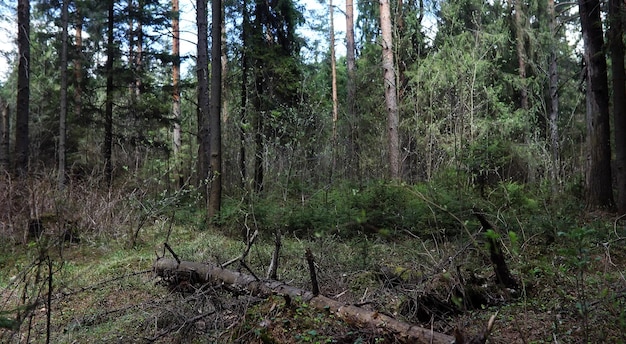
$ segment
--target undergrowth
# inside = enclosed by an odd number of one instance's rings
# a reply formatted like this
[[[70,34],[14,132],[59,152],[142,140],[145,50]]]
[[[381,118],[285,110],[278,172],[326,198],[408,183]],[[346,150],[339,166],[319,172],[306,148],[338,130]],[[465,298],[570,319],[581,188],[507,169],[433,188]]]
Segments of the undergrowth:
[[[55,342],[142,342],[255,343],[394,342],[398,339],[347,324],[324,311],[316,310],[297,299],[288,304],[282,297],[259,299],[222,285],[186,286],[163,285],[150,271],[155,257],[170,254],[161,246],[166,241],[182,260],[221,264],[241,254],[246,247],[246,239],[257,229],[261,234],[251,248],[244,265],[236,263],[228,268],[265,277],[274,247],[274,235],[279,232],[283,240],[277,279],[308,291],[310,284],[304,253],[309,247],[315,255],[321,293],[347,304],[357,304],[449,335],[456,328],[479,332],[490,316],[498,312],[491,343],[532,342],[622,342],[626,340],[626,281],[621,268],[626,262],[624,225],[605,214],[586,214],[574,194],[554,197],[547,188],[530,188],[514,182],[498,182],[478,191],[467,187],[459,179],[445,178],[428,184],[410,185],[378,182],[358,187],[348,183],[306,194],[300,192],[286,198],[284,193],[228,198],[219,217],[207,220],[197,194],[190,191],[149,195],[130,185],[103,192],[84,184],[71,185],[67,197],[58,195],[52,178],[32,181],[28,189],[37,196],[18,193],[14,183],[3,184],[11,198],[0,205],[6,210],[1,233],[8,239],[0,243],[0,337],[3,342],[45,342],[48,336]],[[520,290],[507,290],[495,284],[485,233],[473,213],[481,213],[495,226],[488,234],[500,244]],[[48,225],[56,234],[70,216],[81,243],[67,242],[50,233],[40,238],[30,238],[26,225],[31,214],[56,213]],[[84,209],[82,204],[103,209]],[[29,207],[37,207],[35,211],[23,212]],[[52,293],[47,285],[51,275]],[[37,202],[23,203],[29,197]]]

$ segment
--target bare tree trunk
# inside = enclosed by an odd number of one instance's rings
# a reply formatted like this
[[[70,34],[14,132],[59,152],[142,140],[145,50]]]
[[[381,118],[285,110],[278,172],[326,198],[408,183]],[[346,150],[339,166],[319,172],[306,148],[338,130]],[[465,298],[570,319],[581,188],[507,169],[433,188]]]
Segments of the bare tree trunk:
[[[18,176],[26,176],[28,172],[29,158],[29,147],[30,143],[29,134],[29,124],[30,80],[30,40],[29,36],[30,32],[30,0],[18,0],[18,52],[19,56],[18,71],[16,116],[15,166],[15,169]]]
[[[255,147],[254,164],[254,172],[253,181],[256,193],[262,191],[264,186],[264,136],[265,128],[263,114],[265,109],[264,102],[261,98],[261,95],[264,94],[264,83],[263,85],[264,70],[263,61],[254,55],[254,76],[255,90],[253,98],[254,117],[253,122]],[[262,0],[256,0],[255,3],[254,23],[255,29],[254,35],[264,34],[258,31],[262,26]],[[266,39],[264,36],[262,39]]]
[[[212,38],[211,61],[211,96],[209,126],[210,130],[210,190],[208,206],[208,219],[218,215],[221,208],[222,184],[221,114],[222,98],[222,66],[221,62],[222,54],[222,44],[221,40],[222,34],[222,4],[221,0],[212,0],[212,27],[211,32]]]
[[[106,76],[106,93],[105,116],[104,140],[103,155],[105,167],[104,173],[107,184],[110,185],[112,181],[112,133],[113,111],[113,70],[114,48],[114,0],[108,0],[108,14],[107,37],[107,58],[105,66]]]
[[[83,18],[78,5],[75,12],[75,16],[77,17],[77,21],[74,27],[75,31],[75,36],[76,56],[73,62],[74,66],[75,87],[74,90],[74,114],[75,118],[80,118],[82,111],[82,63],[83,59],[82,46],[83,46],[82,39],[82,34]]]
[[[388,147],[388,154],[390,178],[394,180],[400,180],[399,140],[399,115],[397,101],[397,95],[395,69],[393,58],[393,50],[392,31],[389,0],[380,0],[381,31],[382,37],[382,63],[384,74],[384,84],[387,113]]]
[[[337,133],[338,111],[337,82],[337,76],[335,54],[335,44],[334,21],[333,15],[334,11],[332,0],[329,0],[330,31],[330,49],[331,69],[331,73],[332,111],[332,135],[331,140],[332,162],[330,174],[330,181],[332,182],[333,173],[336,171],[337,142]]]
[[[241,61],[242,67],[240,103],[239,134],[240,145],[239,162],[239,171],[241,179],[241,188],[245,190],[247,177],[246,162],[246,131],[245,127],[248,102],[248,81],[249,63],[248,54],[246,49],[248,40],[249,25],[249,17],[247,0],[243,0],[242,29],[242,38],[243,45]]]
[[[586,64],[587,131],[588,149],[585,192],[587,208],[592,209],[602,208],[611,210],[614,206],[612,190],[611,153],[610,141],[609,96],[606,59],[604,53],[604,44],[599,0],[579,0],[579,10],[585,51],[584,56]]]
[[[354,22],[354,7],[353,0],[346,0],[346,41],[347,51],[346,55],[347,67],[347,116],[350,124],[349,143],[350,148],[349,155],[349,160],[348,175],[356,176],[359,181],[361,178],[359,153],[358,130],[358,121],[356,109],[355,57],[355,45]]]
[[[208,85],[209,81],[208,62],[208,21],[207,0],[197,0],[196,2],[198,35],[196,68],[198,83],[197,89],[198,95],[198,139],[199,143],[198,160],[198,179],[199,184],[202,188],[204,197],[208,201],[207,187],[206,184],[209,177],[209,163],[210,159],[209,142],[210,138],[209,125],[209,92]]]
[[[554,0],[548,0],[548,9],[550,36],[550,40],[549,85],[550,106],[549,119],[550,147],[552,159],[552,186],[553,192],[558,191],[561,174],[560,149],[560,141],[558,129],[559,107],[558,78],[556,36],[556,17]]]
[[[261,106],[261,100],[260,98],[263,91],[263,85],[261,75],[256,74],[255,79],[255,85],[256,91],[253,99],[254,101],[254,138],[255,144],[254,167],[254,183],[255,191],[259,192],[263,190],[264,182],[264,170],[263,166],[264,158],[264,137],[263,139],[264,127],[263,116]],[[258,70],[261,62],[257,61],[255,67],[258,71],[255,73],[260,73]]]
[[[138,99],[141,94],[142,88],[143,59],[143,17],[140,13],[137,19],[137,27],[135,31],[136,37],[136,45],[137,51],[135,57],[135,83],[134,87],[135,91],[135,95]],[[138,0],[138,7],[137,12],[139,13],[143,11],[144,4],[145,4],[144,0]]]
[[[626,214],[626,89],[625,84],[626,82],[624,60],[624,50],[623,37],[624,33],[623,24],[623,17],[624,5],[622,0],[609,0],[609,6],[611,62],[613,81],[613,112],[615,139],[615,165],[617,189],[617,205],[618,215],[622,215]]]
[[[525,44],[525,39],[523,17],[522,0],[514,0],[514,7],[515,15],[514,13],[516,40],[516,46],[518,61],[518,74],[521,82],[520,97],[520,108],[527,111],[529,107],[528,100],[528,93],[526,83],[527,74],[526,73],[526,55],[524,46]]]
[[[180,154],[182,142],[181,131],[181,116],[180,83],[180,28],[179,21],[180,15],[179,0],[172,0],[172,33],[173,37],[172,42],[173,66],[172,69],[172,81],[173,95],[172,112],[174,120],[173,131],[172,136],[173,144],[172,148],[175,166],[175,180],[179,188],[183,187],[184,182],[182,164]]]
[[[8,103],[1,99],[0,100],[0,168],[2,168],[4,173],[10,171],[10,114],[9,107]]]
[[[62,9],[62,26],[61,61],[60,72],[61,76],[60,97],[59,132],[58,155],[58,188],[63,189],[65,184],[66,152],[66,131],[67,103],[68,99],[67,95],[68,81],[67,69],[68,59],[68,10],[69,0],[63,0]]]

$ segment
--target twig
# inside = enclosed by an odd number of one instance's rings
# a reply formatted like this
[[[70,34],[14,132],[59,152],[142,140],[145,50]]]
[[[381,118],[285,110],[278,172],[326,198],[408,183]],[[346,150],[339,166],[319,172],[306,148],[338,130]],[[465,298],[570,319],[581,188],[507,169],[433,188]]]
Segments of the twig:
[[[254,278],[257,282],[261,280],[254,274],[254,273],[250,268],[245,262],[244,260],[241,260],[240,263]]]
[[[164,244],[164,246],[172,255],[179,265],[181,262],[179,258],[166,241]]]
[[[136,276],[136,275],[145,274],[153,272],[150,268],[149,270],[145,270],[131,273],[116,277],[87,286],[82,287],[78,289],[67,292],[61,292],[54,297],[53,300],[87,291],[96,289],[106,284],[129,277]]]
[[[259,233],[258,229],[256,230],[255,230],[253,234],[247,238],[247,243],[246,247],[244,251],[241,255],[222,264],[221,265],[222,269],[227,267],[233,263],[239,261],[244,261],[247,256],[248,255],[251,248]]]

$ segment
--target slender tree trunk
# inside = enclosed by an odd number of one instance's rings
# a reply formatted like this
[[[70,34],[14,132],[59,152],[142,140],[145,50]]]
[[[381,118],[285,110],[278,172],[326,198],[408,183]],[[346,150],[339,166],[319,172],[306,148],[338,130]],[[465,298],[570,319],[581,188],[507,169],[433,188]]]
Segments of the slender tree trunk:
[[[355,67],[355,45],[354,22],[354,5],[353,0],[346,0],[346,44],[347,50],[346,54],[347,72],[347,116],[350,124],[349,143],[350,148],[348,174],[350,176],[356,176],[357,180],[361,179],[358,136],[358,121],[356,109],[356,87],[355,78],[356,74]]]
[[[212,0],[212,26],[211,33],[212,37],[211,60],[211,100],[209,126],[210,130],[210,163],[211,183],[208,207],[208,217],[211,218],[218,215],[221,207],[222,185],[221,124],[222,86],[222,63],[221,65],[222,51],[221,33],[222,25],[222,4],[221,0]]]
[[[62,34],[60,72],[61,76],[60,97],[59,132],[58,155],[58,185],[59,189],[63,189],[65,184],[66,152],[66,131],[67,103],[68,99],[67,95],[68,81],[67,69],[68,59],[68,10],[69,0],[63,0],[62,9]]]
[[[255,116],[254,123],[255,121],[254,130],[255,151],[254,168],[254,181],[255,191],[259,192],[263,190],[264,180],[263,155],[264,157],[264,141],[263,136],[264,130],[263,116],[261,106],[261,95],[263,92],[263,85],[261,71],[260,61],[257,60],[255,68],[257,69],[255,81],[256,92],[253,99],[254,101]]]
[[[18,0],[18,52],[19,56],[18,71],[16,119],[15,163],[15,169],[18,176],[26,176],[28,172],[29,158],[29,147],[30,143],[29,134],[29,110],[30,94],[30,40],[29,36],[30,32],[30,1],[26,0]]]
[[[624,60],[624,49],[623,38],[624,34],[623,23],[623,15],[624,7],[623,0],[609,0],[609,6],[611,63],[613,80],[613,112],[615,139],[615,165],[617,189],[617,209],[620,216],[626,214],[626,89],[625,84],[626,82]]]
[[[136,37],[136,45],[137,51],[135,57],[135,83],[134,87],[135,91],[135,95],[138,99],[141,94],[142,90],[143,59],[143,18],[141,14],[138,14],[137,23],[137,27],[135,31]],[[145,4],[145,0],[138,0],[138,6],[137,13],[141,13]]]
[[[558,191],[561,173],[560,152],[560,141],[558,129],[559,107],[558,78],[556,36],[556,17],[554,0],[548,0],[548,9],[550,36],[550,50],[549,73],[549,90],[550,102],[549,123],[550,147],[552,159],[552,186],[553,192]]]
[[[382,63],[384,74],[384,84],[387,115],[388,145],[388,153],[390,178],[394,180],[400,180],[399,135],[398,131],[399,121],[395,70],[393,58],[393,52],[392,31],[389,0],[380,0],[380,6],[381,27],[382,41]]]
[[[179,21],[180,15],[179,0],[172,0],[172,32],[173,36],[172,43],[172,52],[173,58],[172,77],[173,95],[172,112],[174,120],[173,131],[172,135],[173,139],[173,146],[172,148],[175,166],[175,179],[179,189],[184,185],[182,162],[180,155],[182,142],[181,131],[181,112],[180,89],[179,85],[180,81],[180,28]]]
[[[578,0],[584,47],[584,56],[586,64],[587,131],[588,149],[585,190],[587,207],[591,209],[612,209],[614,205],[612,190],[611,153],[610,140],[609,98],[606,59],[604,53],[604,44],[599,0]]]
[[[8,103],[1,99],[0,100],[0,167],[3,171],[1,172],[10,172],[10,114],[9,107]]]
[[[520,80],[521,87],[520,92],[520,108],[527,111],[529,107],[528,100],[528,93],[526,83],[527,74],[526,71],[526,55],[524,46],[525,44],[525,39],[524,28],[525,28],[523,16],[522,0],[514,0],[514,9],[516,41],[516,46],[518,62],[518,73]]]
[[[75,118],[80,118],[82,111],[82,78],[83,80],[82,67],[83,56],[82,49],[83,44],[82,41],[82,32],[83,20],[82,15],[78,6],[77,7],[75,13],[77,21],[74,28],[75,30],[75,40],[76,56],[74,60],[73,59],[74,69],[75,84],[74,91],[74,114]]]
[[[130,50],[129,67],[132,72],[133,80],[129,86],[130,92],[130,109],[134,112],[138,111],[138,103],[140,100],[142,91],[143,63],[143,22],[144,0],[129,0],[129,32]],[[140,167],[143,163],[145,154],[142,154],[142,150],[141,145],[137,144],[133,146],[135,158],[135,175],[138,175]],[[144,128],[138,117],[134,117],[133,122],[133,126],[137,132],[138,137],[144,136]]]
[[[105,113],[104,142],[103,153],[105,168],[104,172],[107,184],[110,185],[112,181],[112,133],[113,111],[113,70],[114,48],[114,0],[109,0],[108,5],[107,47],[107,58],[105,66],[106,76],[106,96]]]
[[[332,183],[332,176],[336,169],[337,143],[337,133],[338,111],[337,82],[337,76],[335,54],[335,45],[334,20],[333,15],[334,9],[332,0],[329,0],[330,31],[330,48],[331,70],[332,110],[332,139],[331,137],[332,164],[330,174],[330,179]]]
[[[264,85],[263,81],[264,75],[264,63],[259,57],[254,56],[254,75],[255,91],[253,100],[254,114],[254,137],[255,145],[254,168],[254,183],[255,191],[259,192],[263,190],[264,180],[264,136],[265,128],[263,118],[263,113],[265,109],[261,94],[264,94]],[[262,8],[265,3],[261,0],[255,0],[255,12],[254,14],[255,20],[254,24],[255,28],[253,35],[261,35],[261,37],[255,37],[256,39],[267,40],[264,36],[262,19]]]
[[[242,36],[242,58],[241,96],[239,127],[240,152],[239,157],[239,165],[241,181],[241,188],[245,190],[247,177],[246,162],[246,132],[245,128],[248,99],[248,82],[249,62],[247,50],[248,42],[249,22],[248,5],[246,0],[243,1]]]
[[[208,85],[209,81],[208,62],[208,21],[207,0],[197,0],[197,23],[198,33],[196,70],[198,82],[198,139],[199,143],[198,162],[199,184],[203,189],[203,194],[208,202],[207,184],[206,183],[209,177],[209,163],[210,159],[209,142],[209,94]]]

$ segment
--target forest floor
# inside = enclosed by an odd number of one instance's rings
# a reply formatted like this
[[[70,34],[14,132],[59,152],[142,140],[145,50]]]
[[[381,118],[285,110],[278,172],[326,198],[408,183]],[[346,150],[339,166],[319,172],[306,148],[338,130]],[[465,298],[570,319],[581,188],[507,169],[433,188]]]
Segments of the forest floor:
[[[456,328],[470,337],[483,331],[490,317],[495,315],[495,322],[488,343],[601,343],[626,342],[626,244],[623,231],[615,226],[607,215],[594,221],[605,221],[608,234],[601,240],[590,231],[582,229],[550,238],[542,236],[511,238],[504,233],[499,239],[513,275],[520,285],[517,289],[505,289],[496,284],[492,265],[480,235],[475,242],[446,242],[399,233],[394,238],[371,236],[348,239],[328,235],[306,239],[284,234],[278,272],[279,280],[297,287],[310,290],[309,274],[304,257],[305,249],[310,248],[315,257],[321,294],[349,304],[356,304],[435,331],[452,335]],[[49,336],[51,343],[392,343],[398,339],[371,328],[359,328],[344,322],[322,310],[317,310],[298,299],[288,305],[278,296],[262,299],[225,285],[174,285],[165,283],[153,274],[152,265],[159,254],[170,256],[161,246],[168,235],[171,248],[183,260],[220,264],[240,255],[246,247],[245,241],[214,230],[200,231],[174,226],[169,234],[165,224],[156,222],[140,231],[136,246],[130,249],[124,240],[90,240],[46,248],[44,260],[40,244],[0,244],[0,320],[11,320],[20,305],[33,305],[20,308],[21,314],[28,314],[17,330],[0,330],[0,343],[44,343]],[[274,248],[272,235],[261,235],[253,245],[246,260],[248,269],[237,263],[229,268],[264,277]],[[49,271],[52,271],[52,298],[47,297]]]

